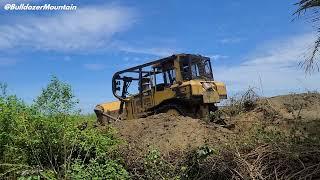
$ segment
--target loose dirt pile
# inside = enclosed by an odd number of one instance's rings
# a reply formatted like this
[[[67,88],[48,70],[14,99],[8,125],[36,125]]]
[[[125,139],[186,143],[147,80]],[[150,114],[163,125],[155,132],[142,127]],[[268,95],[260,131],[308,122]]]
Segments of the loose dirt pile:
[[[306,122],[301,129],[310,131],[315,128],[311,121],[320,120],[320,93],[306,93],[304,94],[294,94],[282,96],[278,96],[266,99],[260,99],[257,103],[258,105],[253,110],[246,112],[242,112],[231,118],[229,116],[225,119],[228,124],[234,124],[236,128],[228,129],[213,123],[208,123],[199,119],[193,119],[189,117],[177,116],[173,116],[165,114],[159,114],[139,119],[120,121],[112,124],[117,130],[119,136],[127,142],[127,147],[138,152],[145,153],[151,149],[157,149],[163,154],[168,154],[172,152],[182,151],[202,146],[208,144],[213,145],[217,143],[227,143],[230,139],[240,135],[241,133],[250,129],[255,124],[267,124],[272,128],[286,128],[290,128],[290,121],[299,121]]]
[[[118,129],[118,132],[121,138],[125,139],[129,146],[133,148],[142,152],[152,149],[158,149],[161,153],[166,154],[175,151],[182,151],[190,148],[194,148],[213,141],[217,142],[222,141],[226,141],[226,134],[232,134],[232,131],[215,125],[208,125],[203,121],[199,119],[193,119],[189,117],[166,115],[168,114],[158,114],[148,117],[149,118],[144,118],[119,122],[113,125]]]

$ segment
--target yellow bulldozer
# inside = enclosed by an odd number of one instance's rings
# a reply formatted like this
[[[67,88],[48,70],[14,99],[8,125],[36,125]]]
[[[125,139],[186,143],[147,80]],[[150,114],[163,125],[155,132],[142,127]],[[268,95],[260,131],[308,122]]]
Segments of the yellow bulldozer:
[[[120,71],[114,74],[112,80],[112,89],[113,95],[120,101],[99,104],[94,108],[99,122],[103,122],[111,120],[126,119],[135,119],[159,113],[167,113],[177,115],[189,116],[195,118],[202,118],[207,116],[209,112],[217,109],[216,103],[223,99],[227,99],[226,87],[224,83],[215,81],[213,76],[210,58],[199,55],[189,54],[176,54],[171,56]]]

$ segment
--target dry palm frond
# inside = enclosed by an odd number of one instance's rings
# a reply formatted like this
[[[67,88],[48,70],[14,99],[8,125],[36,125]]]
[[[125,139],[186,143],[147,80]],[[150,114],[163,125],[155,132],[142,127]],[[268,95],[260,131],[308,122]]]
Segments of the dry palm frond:
[[[299,67],[300,66],[304,69],[306,73],[311,73],[320,70],[317,60],[317,56],[319,51],[320,45],[320,37],[318,37],[314,44],[312,51],[304,60],[299,63]]]
[[[294,4],[298,6],[298,8],[294,13],[294,15],[301,16],[302,14],[306,14],[307,10],[311,10],[311,9],[315,10],[311,13],[311,21],[314,25],[317,30],[318,34],[320,29],[319,27],[319,23],[318,23],[320,19],[319,11],[314,8],[320,7],[320,0],[301,0],[297,3]],[[303,69],[304,67],[305,72],[310,74],[316,71],[320,71],[317,60],[318,53],[320,46],[320,37],[319,35],[314,43],[314,44],[310,53],[310,55],[306,56],[304,60],[299,63],[299,67],[300,65]]]
[[[320,0],[301,0],[297,3],[294,4],[299,6],[299,7],[295,12],[294,14],[300,15],[302,13],[306,12],[306,10],[307,10],[314,7],[320,6]]]

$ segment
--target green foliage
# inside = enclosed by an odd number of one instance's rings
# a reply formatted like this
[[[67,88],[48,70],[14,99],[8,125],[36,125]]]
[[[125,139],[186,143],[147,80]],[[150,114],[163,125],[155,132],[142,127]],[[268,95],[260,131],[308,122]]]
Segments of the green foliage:
[[[196,156],[197,161],[200,161],[205,159],[209,156],[217,152],[214,151],[216,150],[209,148],[211,147],[205,146],[200,147],[197,151],[196,149],[196,151],[195,155],[196,154],[195,158]]]
[[[19,180],[39,180],[42,178],[38,175],[34,175],[36,176],[28,176],[26,177],[22,176],[17,179]]]
[[[218,153],[213,149],[212,149],[207,146],[203,146],[191,151],[187,153],[183,161],[178,163],[173,163],[165,160],[158,150],[150,150],[146,156],[144,160],[144,170],[142,178],[145,179],[196,179],[201,176],[200,171],[200,166],[202,162],[212,155]]]
[[[183,172],[182,173],[182,177],[184,177],[186,179],[197,179],[202,176],[201,171],[201,164],[210,156],[218,153],[217,151],[207,146],[203,146],[188,153],[186,160],[185,164],[184,162],[185,171]]]
[[[246,133],[241,137],[237,137],[240,138],[236,140],[236,146],[244,148],[248,148],[250,149],[256,147],[260,145],[267,144],[272,144],[274,145],[279,144],[287,140],[288,138],[284,133],[278,130],[268,129],[265,128],[267,127],[260,125],[254,125],[248,132],[244,132]]]
[[[75,171],[77,166],[85,169],[91,177],[96,179],[107,178],[123,179],[127,178],[127,174],[124,168],[119,164],[117,158],[111,155],[116,148],[120,141],[114,137],[114,133],[112,129],[108,128],[94,128],[92,124],[96,120],[85,116],[79,115],[75,109],[77,102],[73,94],[70,86],[53,77],[48,87],[43,90],[41,95],[35,100],[33,105],[28,105],[14,95],[7,95],[6,85],[1,84],[0,107],[0,179],[7,177],[23,179],[46,179],[82,177],[84,172]]]
[[[90,163],[86,164],[83,164],[81,160],[77,160],[72,164],[70,169],[69,170],[69,178],[74,179],[97,179],[97,180],[102,178],[105,179],[129,179],[129,175],[128,174],[121,165],[114,161],[104,161],[100,162],[96,160],[90,160]]]
[[[78,111],[75,108],[79,101],[76,99],[71,89],[71,86],[65,83],[60,81],[57,77],[53,76],[50,82],[47,86],[46,88],[42,89],[42,91],[41,95],[37,97],[35,101],[35,105],[37,109],[41,111],[42,113],[50,115],[54,114],[68,114],[73,113]]]
[[[5,83],[1,83],[0,81],[0,97],[4,98],[5,97],[7,96],[7,86],[9,86]]]
[[[13,140],[15,139],[15,136],[16,128],[20,121],[22,120],[25,113],[28,109],[28,107],[19,99],[15,96],[10,95],[7,95],[6,88],[7,87],[2,84],[0,88],[2,93],[0,97],[0,162],[4,161],[7,158],[12,158],[5,155],[8,150],[14,150],[16,149],[12,147]],[[17,158],[11,160],[17,161],[19,161],[23,160],[19,157],[15,157]]]
[[[159,151],[157,150],[150,150],[148,154],[146,156],[144,160],[144,170],[145,170],[143,179],[180,179],[180,175],[177,167],[174,166],[168,162],[163,159]]]

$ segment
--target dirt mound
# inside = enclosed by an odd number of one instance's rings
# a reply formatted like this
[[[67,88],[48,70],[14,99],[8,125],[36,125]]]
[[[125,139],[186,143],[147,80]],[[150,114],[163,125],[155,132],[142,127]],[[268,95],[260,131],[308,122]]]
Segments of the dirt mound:
[[[161,151],[161,153],[166,154],[173,151],[181,151],[185,150],[189,148],[193,148],[198,147],[210,141],[209,137],[213,137],[209,134],[215,135],[215,140],[219,141],[225,139],[224,133],[233,133],[227,129],[212,125],[207,125],[204,121],[197,119],[193,119],[189,117],[168,115],[166,114],[158,114],[145,118],[137,119],[118,122],[113,125],[116,127],[121,138],[125,139],[130,147],[143,152],[147,151],[149,149],[157,149]],[[212,134],[213,129],[216,133]]]
[[[320,118],[320,94],[315,92],[313,93],[294,94],[279,96],[277,96],[269,98],[269,101],[273,107],[281,113],[284,117],[288,119],[297,118],[296,116],[300,116],[305,119],[316,119]]]
[[[260,100],[258,107],[247,112],[243,112],[227,120],[228,125],[231,123],[235,125],[234,129],[230,130],[214,123],[208,123],[199,119],[193,119],[189,117],[166,115],[168,114],[159,114],[139,119],[119,121],[112,125],[117,129],[119,136],[127,142],[127,149],[133,149],[142,153],[144,153],[151,149],[157,149],[163,154],[168,154],[171,152],[183,151],[201,146],[207,144],[227,143],[232,138],[240,135],[240,133],[248,130],[255,124],[264,123],[267,121],[273,125],[271,126],[278,126],[282,128],[290,128],[290,127],[281,122],[289,123],[287,121],[300,119],[304,121],[311,120],[320,120],[320,93],[306,93],[304,94],[294,94],[274,97]]]

